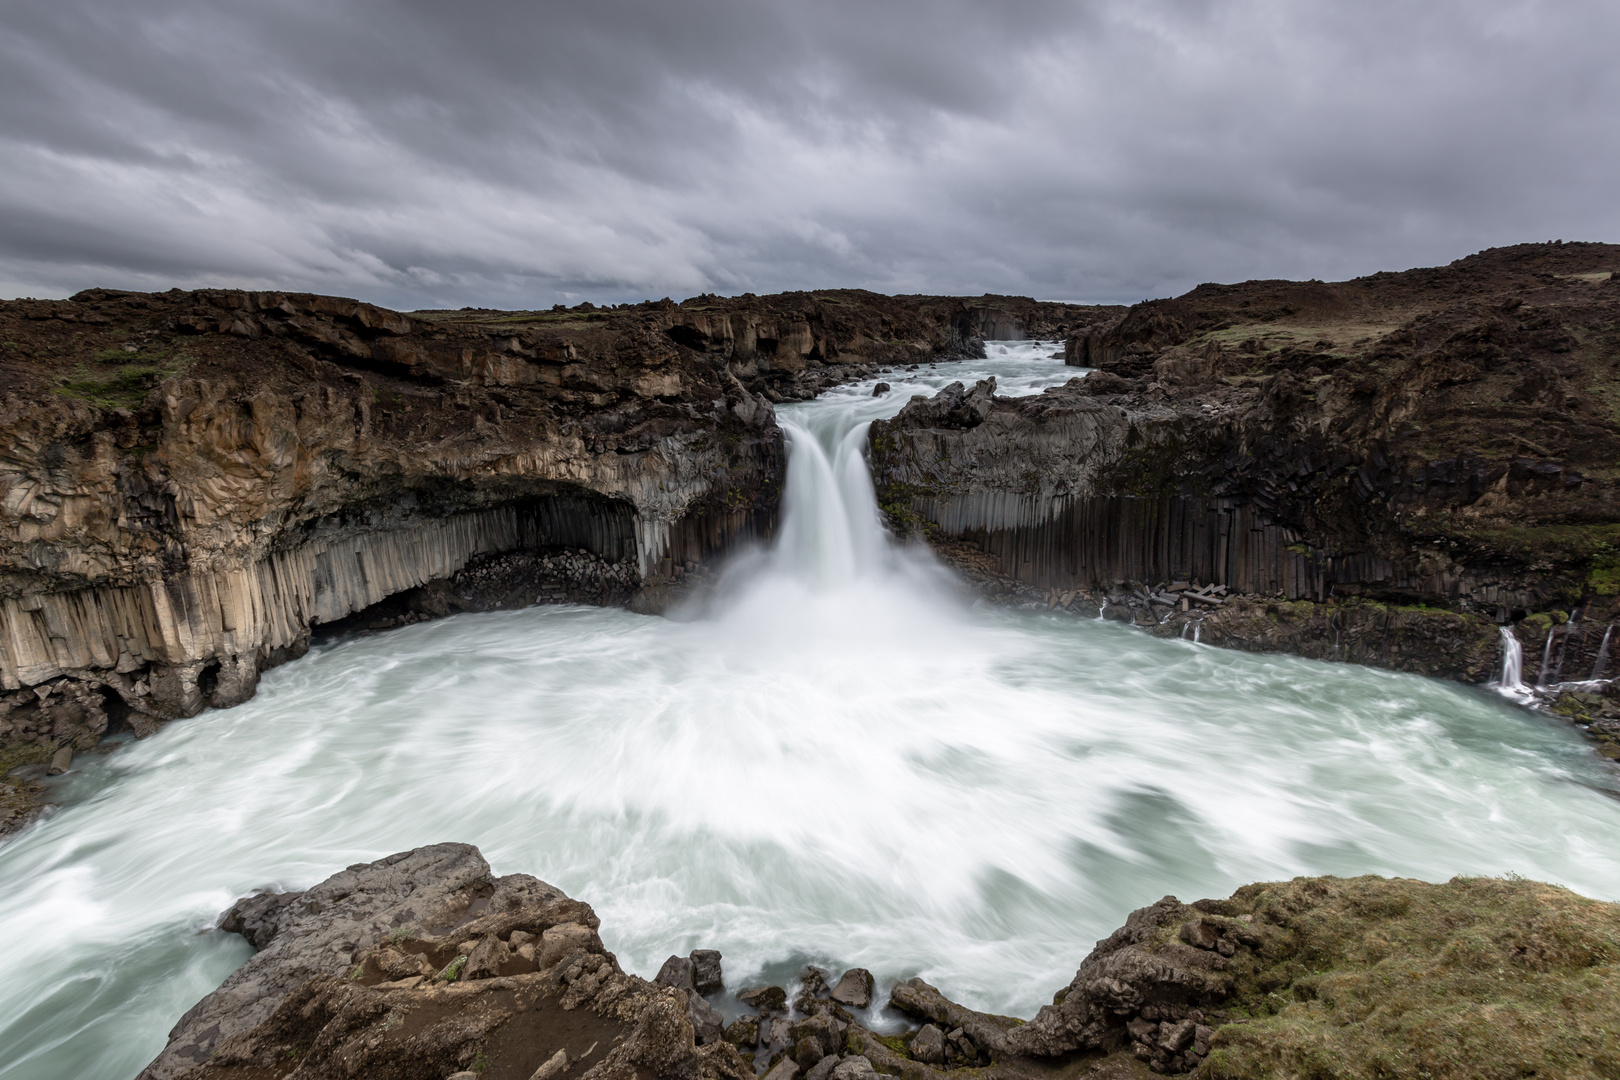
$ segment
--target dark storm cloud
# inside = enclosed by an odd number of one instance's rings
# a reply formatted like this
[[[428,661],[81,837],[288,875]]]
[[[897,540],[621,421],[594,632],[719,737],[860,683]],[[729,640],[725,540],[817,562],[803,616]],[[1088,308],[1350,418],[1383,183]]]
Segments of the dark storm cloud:
[[[140,287],[220,283],[343,292],[399,306],[549,303],[823,286],[1123,300],[1177,292],[1199,281],[1266,276],[1334,277],[1449,259],[1490,244],[1556,237],[1620,240],[1619,8],[1610,3],[1124,0],[1100,2],[598,0],[588,4],[163,0],[11,0],[0,60],[0,294],[58,295],[93,283]]]

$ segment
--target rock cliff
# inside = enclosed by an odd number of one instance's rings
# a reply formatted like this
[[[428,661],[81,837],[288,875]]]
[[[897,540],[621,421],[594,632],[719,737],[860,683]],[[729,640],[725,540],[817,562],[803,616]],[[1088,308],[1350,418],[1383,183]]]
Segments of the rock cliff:
[[[1497,674],[1497,624],[1516,623],[1530,681],[1579,680],[1607,669],[1620,561],[1620,245],[1556,244],[1490,250],[1443,267],[1331,283],[1265,282],[1202,286],[1175,300],[1147,302],[1083,328],[1066,341],[1068,361],[1097,370],[1032,399],[997,399],[993,385],[954,389],[871,428],[872,464],[880,499],[899,529],[918,530],[988,585],[1070,608],[1078,602],[1174,635],[1195,627],[1205,642],[1355,660],[1480,682]]]
[[[528,312],[434,311],[405,314],[333,297],[219,290],[141,294],[90,290],[67,301],[0,302],[0,772],[67,747],[86,748],[119,725],[144,735],[157,722],[239,702],[253,694],[259,672],[306,649],[312,627],[345,621],[381,626],[448,613],[563,599],[656,609],[738,540],[772,531],[783,477],[783,440],[771,407],[887,364],[981,352],[979,327],[1000,318],[995,299],[892,298],[849,291]],[[1041,305],[1009,298],[1010,309],[1027,322]],[[1051,320],[1090,310],[1054,308]]]
[[[225,913],[221,930],[242,933],[260,951],[181,1020],[141,1080],[321,1080],[357,1076],[421,1080],[599,1080],[645,1078],[861,1080],[885,1074],[906,1080],[1116,1078],[1190,1074],[1202,1078],[1327,1075],[1352,1078],[1603,1077],[1620,1065],[1620,908],[1535,882],[1460,878],[1446,884],[1382,878],[1304,878],[1242,887],[1230,898],[1182,903],[1170,896],[1138,911],[1082,961],[1072,981],[1029,1021],[964,1008],[919,978],[876,989],[871,973],[854,968],[830,986],[830,973],[807,967],[792,998],[779,986],[738,989],[733,996],[748,1011],[725,1027],[705,997],[725,988],[720,954],[708,949],[668,960],[654,983],[624,973],[602,942],[592,908],[525,874],[494,877],[474,847],[444,843],[352,867],[303,893],[254,895]],[[885,1004],[906,1030],[880,1036],[862,1010]]]

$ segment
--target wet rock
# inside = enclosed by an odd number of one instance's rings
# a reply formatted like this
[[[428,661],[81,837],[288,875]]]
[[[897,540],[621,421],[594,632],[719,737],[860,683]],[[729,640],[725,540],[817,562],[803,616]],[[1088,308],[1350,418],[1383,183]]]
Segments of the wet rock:
[[[781,1061],[765,1074],[764,1080],[794,1080],[800,1070],[796,1062],[789,1058]]]
[[[780,1012],[786,1010],[787,1001],[785,990],[779,986],[771,985],[744,989],[738,992],[736,996],[739,1002],[748,1007],[764,1012]]]
[[[692,952],[689,957],[693,968],[693,980],[697,993],[705,995],[716,993],[724,989],[721,953],[715,950],[700,949]]]
[[[688,991],[695,991],[694,964],[690,958],[671,955],[664,963],[653,981],[658,984]]]
[[[950,1001],[919,977],[894,986],[891,994],[890,1005],[919,1019],[931,1021],[947,1031],[960,1028],[971,1037],[977,1046],[993,1053],[999,1053],[1005,1044],[1006,1033],[1009,1029],[1018,1030],[1011,1019],[980,1013]]]
[[[873,389],[872,396],[877,397],[890,392],[892,388],[887,382],[878,382]]]
[[[695,992],[688,992],[688,1014],[694,1030],[694,1036],[698,1045],[708,1045],[722,1040],[724,1019],[721,1013],[702,997]]]
[[[47,774],[52,776],[64,774],[70,767],[74,752],[72,746],[64,746],[55,751],[50,760],[47,770]]]
[[[874,987],[874,978],[868,970],[856,968],[845,972],[830,993],[831,999],[854,1009],[865,1009],[871,1004]]]

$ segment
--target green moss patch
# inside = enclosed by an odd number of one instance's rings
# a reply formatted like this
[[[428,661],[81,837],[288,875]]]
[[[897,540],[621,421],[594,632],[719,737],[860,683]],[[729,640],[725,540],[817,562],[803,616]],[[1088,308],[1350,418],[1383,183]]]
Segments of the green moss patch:
[[[72,373],[61,378],[53,391],[59,395],[78,399],[103,408],[133,408],[139,406],[150,392],[165,379],[181,374],[190,366],[190,360],[184,356],[164,357],[161,352],[129,353],[114,348],[97,355],[95,363],[80,363]]]
[[[1223,1007],[1233,1021],[1218,1027],[1212,1052],[1197,1075],[1224,1080],[1258,1077],[1427,1078],[1608,1077],[1620,1075],[1620,906],[1591,900],[1554,886],[1515,879],[1457,878],[1444,885],[1368,877],[1352,879],[1322,878],[1247,886],[1220,905],[1223,916],[1251,915],[1268,933],[1258,954],[1234,962],[1236,991]]]

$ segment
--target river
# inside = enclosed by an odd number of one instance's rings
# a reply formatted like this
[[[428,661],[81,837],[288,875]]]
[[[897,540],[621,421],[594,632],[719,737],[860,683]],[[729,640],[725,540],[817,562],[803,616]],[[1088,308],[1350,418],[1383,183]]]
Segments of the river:
[[[924,554],[895,548],[881,532],[861,451],[867,421],[897,411],[910,394],[995,373],[1002,393],[1032,393],[1077,374],[1034,343],[990,343],[990,358],[886,375],[896,392],[874,399],[870,380],[777,410],[792,444],[786,510],[777,545],[735,558],[713,598],[661,618],[570,605],[466,616],[333,641],[266,675],[253,701],[171,724],[154,737],[81,758],[55,788],[58,813],[0,846],[0,1079],[127,1080],[158,1052],[173,1021],[250,954],[242,939],[206,929],[235,898],[263,885],[302,888],[346,865],[444,839],[477,843],[498,872],[531,871],[596,906],[604,939],[627,969],[651,976],[668,954],[720,948],[731,985],[785,977],[805,962],[865,966],[886,981],[919,974],[972,1007],[1028,1016],[1067,980],[1095,940],[1159,896],[1224,896],[1241,883],[1304,874],[1522,874],[1607,899],[1620,898],[1620,807],[1613,773],[1572,730],[1477,688],[1354,666],[1230,652],[1073,616],[979,606]]]

